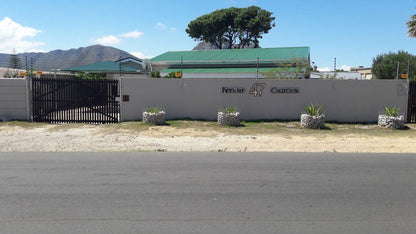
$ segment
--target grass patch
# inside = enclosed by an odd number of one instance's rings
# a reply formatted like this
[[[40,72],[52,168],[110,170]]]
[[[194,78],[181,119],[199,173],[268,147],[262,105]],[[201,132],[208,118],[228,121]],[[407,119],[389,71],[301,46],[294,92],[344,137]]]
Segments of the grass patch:
[[[79,123],[64,123],[62,124],[48,124],[48,131],[63,131],[72,129],[77,128],[75,129],[86,128],[92,128],[94,125]]]
[[[40,123],[24,121],[7,121],[3,122],[0,122],[0,128],[17,127],[29,129],[41,127],[48,125],[47,123]]]
[[[154,125],[142,122],[143,121],[128,121],[126,122],[118,123],[114,124],[110,124],[100,125],[100,129],[101,128],[110,132],[113,131],[127,131],[140,132],[148,130],[152,127],[158,126]]]
[[[193,136],[198,136],[199,132],[203,136],[210,136],[206,133],[233,135],[269,135],[277,134],[289,138],[295,136],[312,136],[322,138],[355,135],[359,135],[363,137],[403,137],[416,138],[416,124],[406,124],[407,130],[384,129],[377,126],[377,124],[354,124],[326,123],[326,129],[320,130],[301,128],[299,121],[275,121],[271,122],[253,121],[243,121],[240,127],[221,126],[215,121],[178,120],[169,120],[166,125],[158,126],[147,124],[140,121],[131,121],[114,124],[93,125],[85,124],[65,124],[53,125],[45,123],[38,123],[22,121],[16,121],[0,122],[0,130],[8,128],[16,127],[28,129],[48,127],[48,131],[63,131],[74,128],[96,128],[105,133],[119,132],[138,133],[146,131],[150,132],[155,131],[159,131],[163,133],[164,130],[169,130],[171,134],[186,135],[189,130],[193,130]],[[174,130],[183,130],[177,132]]]

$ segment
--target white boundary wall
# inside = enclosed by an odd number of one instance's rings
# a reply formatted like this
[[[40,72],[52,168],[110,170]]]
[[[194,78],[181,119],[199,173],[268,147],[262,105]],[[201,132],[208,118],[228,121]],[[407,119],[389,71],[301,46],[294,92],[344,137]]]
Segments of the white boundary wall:
[[[187,118],[194,119],[215,120],[219,109],[233,106],[239,108],[242,120],[298,120],[303,112],[303,106],[312,102],[324,105],[323,109],[328,121],[351,122],[375,122],[385,106],[390,107],[394,105],[400,108],[400,112],[407,113],[408,95],[408,80],[281,80],[259,79],[150,79],[138,79],[131,78],[122,78],[121,85],[121,95],[128,95],[129,101],[121,101],[121,121],[134,120],[140,120],[147,107],[156,106],[165,109],[167,113],[167,119],[180,119]],[[259,92],[263,83],[265,86],[261,96],[250,95],[250,89],[256,84]],[[295,92],[299,93],[278,93],[283,91]]]
[[[16,78],[0,78],[0,121],[7,120],[30,120],[29,90],[29,83],[28,79]]]

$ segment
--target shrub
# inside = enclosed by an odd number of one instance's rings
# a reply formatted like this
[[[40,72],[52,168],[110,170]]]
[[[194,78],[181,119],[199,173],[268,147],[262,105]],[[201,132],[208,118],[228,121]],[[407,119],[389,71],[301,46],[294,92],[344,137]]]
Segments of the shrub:
[[[236,127],[241,126],[240,121],[240,113],[239,113],[237,108],[235,107],[225,107],[219,111],[217,117],[217,121],[220,125],[225,126],[231,126]]]
[[[18,71],[12,71],[8,70],[4,73],[3,77],[6,78],[18,78],[19,76]]]
[[[76,74],[76,78],[80,79],[93,80],[101,80],[106,79],[106,74],[104,73],[87,73],[79,72]]]
[[[162,78],[181,78],[182,76],[182,75],[181,71],[176,71],[178,72],[171,72],[167,75]],[[176,74],[181,74],[181,76],[179,77],[176,76]]]
[[[384,110],[385,115],[393,117],[397,117],[398,115],[399,108],[396,108],[396,106],[393,106],[393,107],[389,109],[388,107],[385,107]]]
[[[146,112],[156,114],[162,111],[164,111],[159,107],[148,107],[146,111]]]
[[[225,114],[229,114],[234,113],[238,111],[238,108],[236,107],[225,107],[219,111]]]
[[[160,72],[158,71],[151,71],[150,73],[152,78],[160,78],[161,76],[160,77]]]
[[[142,118],[144,123],[159,125],[165,125],[165,118],[166,114],[161,108],[157,107],[148,107],[146,111],[144,113],[143,111]]]
[[[306,113],[307,114],[313,116],[317,116],[322,114],[322,111],[323,105],[320,106],[316,103],[311,103],[310,105],[306,105],[305,104],[304,109]]]

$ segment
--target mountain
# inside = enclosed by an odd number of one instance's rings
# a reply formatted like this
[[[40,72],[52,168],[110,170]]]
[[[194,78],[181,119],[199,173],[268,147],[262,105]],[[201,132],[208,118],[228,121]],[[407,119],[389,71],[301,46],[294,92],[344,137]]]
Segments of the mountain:
[[[26,56],[27,58],[27,66],[31,68],[31,58],[33,61],[33,68],[46,71],[50,70],[67,68],[72,67],[85,65],[110,60],[115,61],[121,58],[134,57],[134,56],[122,50],[113,47],[97,45],[92,45],[94,46],[82,47],[77,49],[63,50],[56,50],[45,53],[24,53],[18,54],[19,62],[19,68],[25,69],[26,65]],[[10,67],[10,54],[0,54],[0,67]]]

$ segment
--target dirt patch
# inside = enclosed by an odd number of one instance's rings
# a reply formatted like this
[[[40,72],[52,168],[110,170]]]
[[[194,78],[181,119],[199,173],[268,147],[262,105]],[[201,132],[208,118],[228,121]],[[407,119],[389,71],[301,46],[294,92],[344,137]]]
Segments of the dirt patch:
[[[308,130],[299,128],[295,122],[281,123],[246,123],[245,127],[235,128],[220,127],[214,122],[172,122],[167,126],[150,126],[139,123],[124,123],[112,125],[93,125],[73,124],[61,125],[14,123],[0,124],[0,152],[34,152],[81,151],[85,152],[90,151],[232,151],[237,152],[241,151],[298,152],[376,152],[399,153],[416,153],[416,130],[412,124],[409,130],[398,131],[380,129],[373,125],[329,125],[328,130]]]

